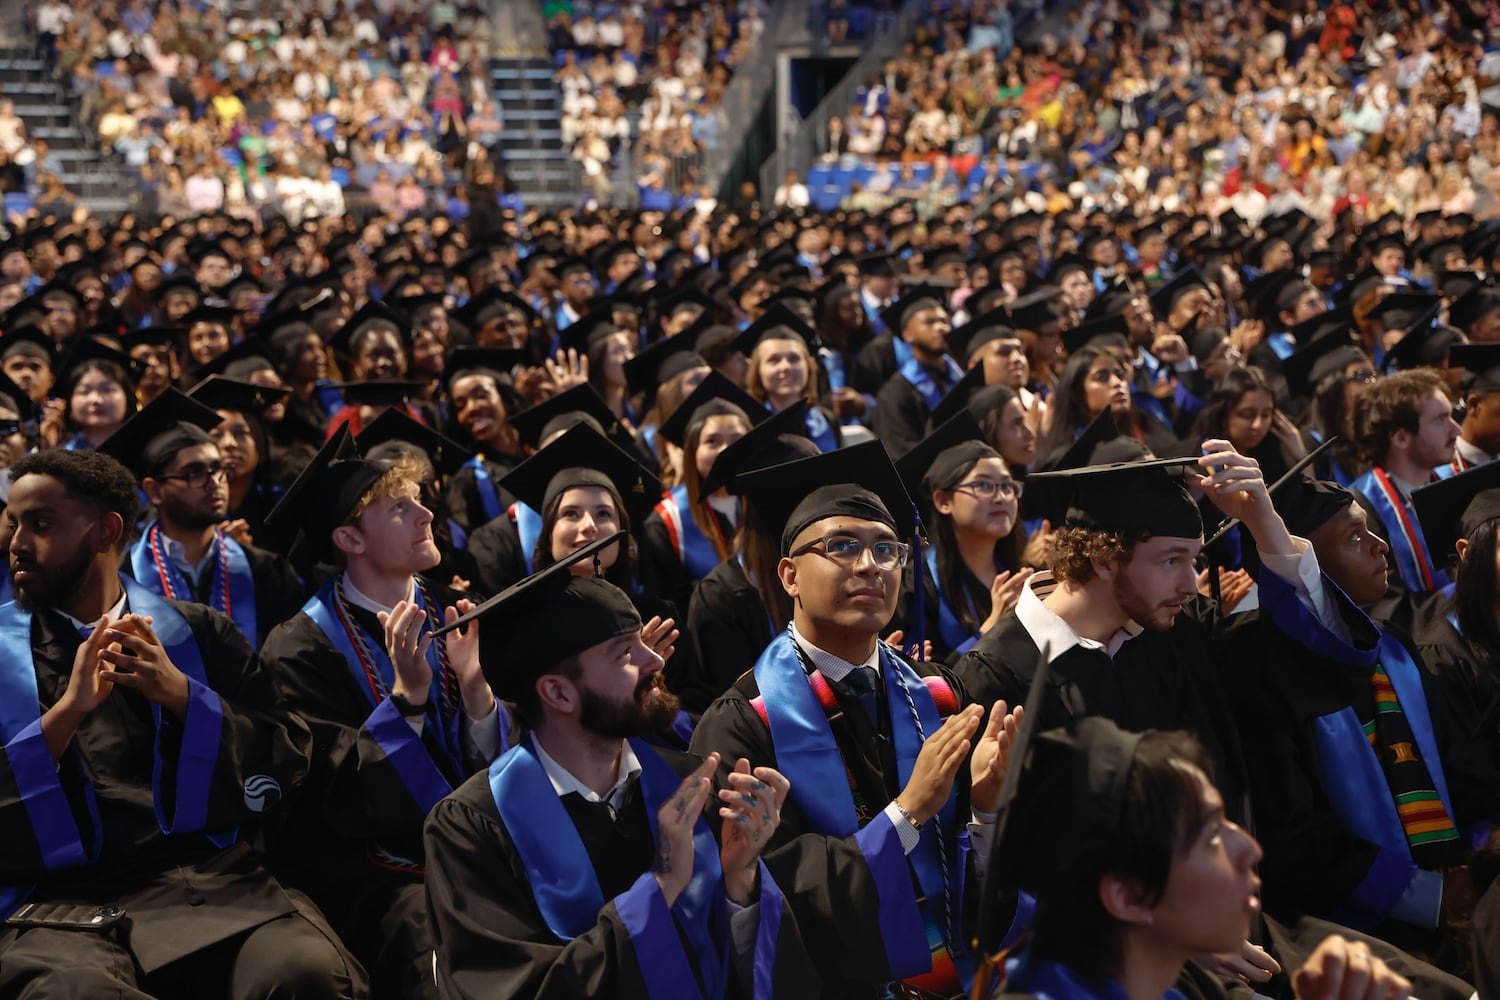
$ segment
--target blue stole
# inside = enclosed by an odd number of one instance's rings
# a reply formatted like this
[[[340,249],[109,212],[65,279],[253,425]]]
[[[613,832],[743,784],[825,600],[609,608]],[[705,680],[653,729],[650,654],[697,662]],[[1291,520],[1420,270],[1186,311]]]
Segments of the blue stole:
[[[1328,478],[1347,489],[1352,489],[1354,483],[1358,477],[1353,476],[1333,459],[1331,455],[1325,455],[1327,463]],[[1316,430],[1309,428],[1308,433],[1318,445],[1324,443],[1325,437]]]
[[[1295,351],[1297,344],[1289,332],[1278,332],[1269,334],[1264,341],[1277,357],[1283,361]]]
[[[645,424],[639,428],[638,433],[641,440],[648,450],[654,454],[656,453],[656,443],[658,428],[653,424]]]
[[[1139,379],[1131,379],[1131,399],[1135,408],[1152,415],[1169,427],[1173,425],[1161,400],[1154,395],[1153,389],[1162,370],[1162,365],[1156,358],[1144,349],[1140,349],[1137,358],[1137,369],[1146,375],[1145,385],[1142,389],[1139,384]]]
[[[373,710],[365,725],[381,750],[387,755],[414,800],[426,811],[453,791],[453,782],[438,769],[422,736],[418,736],[386,695],[395,682],[395,669],[383,646],[383,637],[370,637],[352,617],[346,620],[337,603],[336,588],[343,574],[337,574],[326,581],[302,608],[344,659],[359,689],[366,694]],[[433,730],[454,776],[463,776],[463,754],[459,731],[462,706],[454,703],[449,719],[441,717],[448,670],[437,640],[429,646],[427,657],[432,673],[424,730]],[[415,585],[427,615],[428,628],[442,621],[442,613],[419,582]],[[504,747],[506,712],[499,712]]]
[[[542,515],[518,500],[511,509],[528,571],[534,573],[536,551],[539,543],[542,527]]]
[[[1373,927],[1386,918],[1396,906],[1417,868],[1384,771],[1352,706],[1315,719],[1314,737],[1318,748],[1320,774],[1331,805],[1352,832],[1380,848],[1370,870],[1348,899],[1329,919],[1360,929]],[[1386,671],[1437,792],[1450,816],[1454,815],[1420,673],[1403,644],[1380,628],[1376,647],[1361,651],[1336,636],[1299,602],[1292,584],[1273,573],[1264,573],[1260,581],[1261,606],[1278,629],[1294,638],[1314,655],[1349,669],[1366,672],[1379,663]],[[1325,577],[1325,587],[1336,586]]]
[[[1128,1000],[1128,995],[1118,981],[1112,979],[1092,984],[1063,964],[1035,957],[1029,950],[1017,957],[1008,959],[1005,965],[1005,988],[1007,992],[1030,994],[1038,1000]],[[1186,996],[1174,988],[1163,994],[1161,1000],[1186,1000]]]
[[[839,352],[822,346],[817,352],[819,360],[828,376],[830,389],[836,391],[844,388],[848,385],[845,357]]]
[[[70,451],[83,450],[92,450],[92,446],[88,441],[84,434],[80,432],[63,445],[64,450]]]
[[[889,826],[878,816],[862,829],[844,763],[825,711],[813,691],[794,640],[786,630],[775,637],[753,667],[776,752],[776,766],[791,782],[791,795],[815,831],[830,836],[857,835],[863,850],[867,834]],[[925,734],[935,733],[941,722],[937,706],[922,677],[882,643],[879,650],[881,675],[890,712],[900,786],[910,779]],[[907,887],[904,897],[882,885],[879,924],[892,975],[897,979],[929,973],[934,963],[923,918],[910,889],[910,874],[903,870]],[[951,793],[936,821],[924,827],[918,847],[907,858],[918,877],[933,923],[946,932],[944,907],[949,901],[949,885],[958,886],[960,875],[944,868],[959,852],[956,843],[943,847],[939,838],[955,834],[956,793]],[[962,982],[971,981],[973,968],[963,940],[939,940],[952,957]],[[913,707],[922,729],[913,718]]]
[[[32,614],[14,602],[0,606],[0,734],[18,789],[42,851],[43,864],[49,872],[64,871],[97,861],[104,838],[92,785],[84,779],[84,797],[93,824],[90,831],[79,830],[60,778],[63,768],[54,765],[41,730],[41,711],[31,644]],[[209,792],[218,756],[224,713],[218,696],[208,685],[201,655],[187,620],[167,602],[121,574],[129,612],[153,619],[152,627],[169,658],[189,679],[189,706],[182,722],[173,795],[173,815],[167,816],[163,809],[162,710],[153,702],[151,709],[157,733],[152,774],[153,799],[159,828],[167,835],[202,833],[216,846],[227,847],[237,839],[237,831],[206,831]],[[0,886],[0,915],[12,913],[32,892],[32,886]],[[61,763],[79,775],[83,770],[76,745],[70,745]]]
[[[259,648],[253,574],[243,548],[219,527],[210,552],[216,555],[213,564],[213,582],[208,606],[229,616],[253,649]],[[130,550],[131,573],[142,586],[161,596],[191,602],[196,600],[186,580],[161,547],[159,522],[153,521]]]
[[[713,1000],[723,995],[727,981],[728,933],[718,846],[704,817],[699,816],[694,827],[694,873],[688,886],[669,909],[650,870],[613,901],[629,934],[649,996],[655,1000],[692,996]],[[528,876],[535,902],[550,931],[561,941],[570,942],[594,927],[606,903],[587,851],[530,740],[524,740],[491,763],[488,776],[493,799]],[[682,779],[646,742],[632,738],[630,744],[641,765],[640,790],[654,838],[657,834],[657,812],[679,789]],[[756,999],[771,997],[761,989],[761,966],[771,964],[782,897],[768,870],[761,866],[760,928],[755,949]]]
[[[721,561],[711,540],[707,538],[691,515],[686,486],[680,483],[655,507],[656,511],[662,518],[676,553],[694,580],[700,580],[715,568]]]
[[[500,516],[504,509],[500,502],[497,489],[481,455],[476,455],[464,465],[473,469],[476,486],[485,512],[487,521],[491,521]]]
[[[928,547],[925,557],[928,575],[932,580],[937,593],[938,615],[938,632],[948,649],[960,653],[965,653],[976,644],[980,637],[980,633],[967,631],[943,594],[937,570],[935,547]]]
[[[825,453],[836,450],[838,445],[832,426],[823,412],[814,407],[808,407],[805,411],[804,420],[808,436],[812,443],[818,447],[819,451]]]
[[[1446,572],[1439,566],[1433,564],[1419,523],[1407,500],[1401,496],[1398,489],[1379,468],[1373,468],[1353,482],[1352,487],[1368,499],[1386,529],[1386,538],[1394,554],[1403,584],[1411,591],[1426,592],[1439,589],[1449,582]]]
[[[896,363],[898,370],[914,359],[914,355],[911,346],[898,336],[893,335],[892,341]]]
[[[918,391],[930,410],[935,409],[947,393],[963,377],[964,372],[951,357],[945,354],[942,359],[943,377],[942,383],[931,370],[920,364],[904,341],[898,339],[894,342],[907,347],[908,358],[899,364],[899,374],[907,380]]]

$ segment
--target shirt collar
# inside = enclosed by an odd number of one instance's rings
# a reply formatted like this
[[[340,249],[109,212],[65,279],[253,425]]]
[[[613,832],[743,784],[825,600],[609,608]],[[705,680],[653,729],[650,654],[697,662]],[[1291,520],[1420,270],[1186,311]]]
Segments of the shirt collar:
[[[344,585],[345,595],[352,605],[373,613],[388,612],[392,611],[392,606],[383,605],[362,592],[354,585],[347,571],[344,575]],[[407,601],[415,600],[413,595],[415,578],[409,584]]]
[[[64,612],[59,611],[80,634],[86,637],[98,627],[104,616],[90,623],[86,623]],[[122,587],[121,597],[105,615],[113,622],[119,621],[125,613],[127,596]]]
[[[547,753],[533,732],[528,738],[556,793],[561,797],[574,792],[588,802],[608,804],[616,812],[623,806],[625,792],[630,782],[636,779],[643,771],[640,762],[628,740],[621,740],[621,748],[616,782],[604,796],[599,795],[580,781]]]
[[[187,562],[185,545],[171,537],[163,530],[158,533],[164,552],[175,567],[187,573],[195,581],[200,577],[204,569],[217,554],[218,536],[209,546],[204,555],[196,565]]]
[[[809,659],[815,668],[827,679],[836,682],[841,681],[857,668],[862,666],[875,670],[876,674],[880,675],[879,652],[878,640],[871,654],[863,664],[853,664],[815,646],[799,634],[794,622],[788,630],[794,642]]]
[[[1017,617],[1039,650],[1046,651],[1049,664],[1076,646],[1086,649],[1103,651],[1112,658],[1128,641],[1141,633],[1142,627],[1133,622],[1129,622],[1103,643],[1081,636],[1063,619],[1043,601],[1058,585],[1051,572],[1038,572],[1024,586],[1015,611]]]

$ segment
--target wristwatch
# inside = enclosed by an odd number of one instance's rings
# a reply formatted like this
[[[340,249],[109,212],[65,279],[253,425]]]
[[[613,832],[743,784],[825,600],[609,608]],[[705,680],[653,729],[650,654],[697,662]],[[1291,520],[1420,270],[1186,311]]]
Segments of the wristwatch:
[[[893,799],[892,803],[903,818],[915,829],[921,831],[923,824],[918,822],[912,814],[898,802]]]
[[[415,718],[425,716],[427,707],[425,703],[421,705],[415,705],[403,695],[391,694],[390,699],[402,716],[406,718]]]

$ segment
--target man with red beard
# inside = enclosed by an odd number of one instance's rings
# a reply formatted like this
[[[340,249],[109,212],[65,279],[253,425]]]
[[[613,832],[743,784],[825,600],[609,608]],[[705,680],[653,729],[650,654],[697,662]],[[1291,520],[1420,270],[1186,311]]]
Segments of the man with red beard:
[[[483,610],[505,647],[487,674],[531,730],[489,767],[436,806],[426,825],[427,888],[434,929],[440,994],[451,998],[608,996],[653,998],[751,996],[763,975],[779,994],[805,989],[809,974],[794,923],[775,879],[759,858],[778,825],[789,782],[776,770],[736,761],[725,789],[711,796],[718,753],[700,759],[647,742],[672,724],[679,702],[663,685],[663,660],[647,642],[631,597],[602,578],[573,576],[569,567],[592,553],[588,547],[541,571]],[[710,801],[723,824],[721,847],[703,814]]]
[[[408,460],[376,462],[358,458],[346,427],[338,429],[268,517],[273,533],[295,534],[309,564],[334,563],[339,567],[295,616],[272,631],[262,648],[262,663],[284,704],[307,721],[315,740],[308,794],[300,800],[274,852],[286,877],[318,900],[341,936],[371,972],[378,997],[433,997],[432,950],[423,888],[421,825],[434,805],[495,758],[503,744],[499,707],[480,669],[477,628],[450,633],[441,642],[432,641],[431,626],[471,609],[468,601],[453,602],[440,586],[422,575],[441,561],[432,533],[433,514],[419,502],[421,472]]]

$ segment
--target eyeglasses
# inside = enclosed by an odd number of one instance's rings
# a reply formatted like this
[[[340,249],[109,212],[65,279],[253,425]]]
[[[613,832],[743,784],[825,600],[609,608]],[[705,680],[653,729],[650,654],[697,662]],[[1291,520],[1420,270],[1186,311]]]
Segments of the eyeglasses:
[[[868,550],[876,569],[883,571],[888,571],[904,567],[910,554],[910,545],[893,540],[878,540],[872,543],[867,543],[855,537],[843,535],[834,535],[817,539],[790,553],[794,557],[816,551],[840,567],[855,568]]]
[[[10,436],[22,433],[22,422],[15,420],[0,420],[0,437]]]
[[[179,474],[163,475],[155,477],[162,480],[175,481],[182,481],[191,489],[201,489],[211,480],[227,479],[229,475],[221,463],[214,463],[207,466],[194,466]]]
[[[1121,381],[1128,382],[1130,377],[1122,368],[1109,368],[1090,372],[1088,376],[1089,380],[1102,384],[1107,384],[1117,378]]]
[[[1010,480],[1004,481],[976,480],[960,484],[952,489],[956,492],[965,492],[982,501],[991,501],[999,497],[1007,500],[1021,497],[1024,484]]]
[[[1365,384],[1369,384],[1378,381],[1379,376],[1377,372],[1372,369],[1367,368],[1363,368],[1350,373],[1346,377],[1347,381],[1354,383]]]

